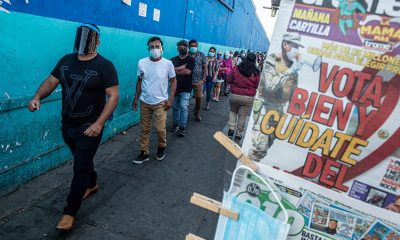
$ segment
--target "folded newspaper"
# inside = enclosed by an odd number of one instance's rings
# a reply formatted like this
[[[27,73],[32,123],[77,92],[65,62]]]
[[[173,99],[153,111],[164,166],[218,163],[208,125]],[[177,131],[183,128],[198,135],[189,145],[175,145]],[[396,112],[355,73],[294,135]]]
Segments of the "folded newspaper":
[[[314,240],[333,239],[343,239],[347,240],[366,239],[375,239],[400,240],[400,222],[396,213],[388,212],[388,214],[377,216],[374,211],[377,207],[350,198],[343,195],[326,189],[318,185],[297,177],[293,178],[290,174],[274,169],[268,166],[262,166],[259,172],[264,179],[273,184],[274,190],[281,198],[277,199],[272,195],[270,190],[260,181],[258,177],[244,169],[240,169],[233,177],[230,191],[233,195],[237,196],[239,200],[253,204],[270,215],[278,219],[283,220],[283,212],[276,201],[280,201],[287,211],[289,215],[290,230],[288,239]],[[316,194],[321,192],[325,194]],[[224,226],[218,226],[219,229]]]

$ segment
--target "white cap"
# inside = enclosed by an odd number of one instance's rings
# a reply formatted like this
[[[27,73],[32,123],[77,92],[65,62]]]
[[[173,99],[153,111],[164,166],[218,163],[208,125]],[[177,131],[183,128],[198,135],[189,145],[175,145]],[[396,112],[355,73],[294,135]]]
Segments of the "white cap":
[[[301,42],[301,37],[299,33],[293,32],[289,32],[291,33],[285,33],[283,36],[283,41],[285,41],[293,43],[299,46],[304,48],[305,47],[301,44],[300,40]]]

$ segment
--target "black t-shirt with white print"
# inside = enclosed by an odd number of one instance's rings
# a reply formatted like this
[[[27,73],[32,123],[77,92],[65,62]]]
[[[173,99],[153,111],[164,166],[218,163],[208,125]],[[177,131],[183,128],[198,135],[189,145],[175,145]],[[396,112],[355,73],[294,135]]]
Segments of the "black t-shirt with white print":
[[[51,73],[51,75],[59,79],[62,89],[62,124],[65,126],[77,126],[88,123],[94,123],[102,113],[106,102],[106,94],[105,89],[114,86],[119,85],[117,72],[112,62],[106,59],[99,54],[91,60],[85,61],[78,60],[78,54],[74,53],[72,54],[68,54],[61,58]]]

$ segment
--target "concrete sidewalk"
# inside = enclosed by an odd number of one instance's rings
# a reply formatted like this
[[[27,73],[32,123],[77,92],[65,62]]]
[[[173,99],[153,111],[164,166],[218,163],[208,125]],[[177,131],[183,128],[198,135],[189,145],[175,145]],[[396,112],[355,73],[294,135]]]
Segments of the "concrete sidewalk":
[[[167,137],[168,143],[165,160],[160,162],[155,159],[156,147],[156,132],[152,133],[150,154],[152,160],[141,165],[135,165],[131,162],[139,152],[139,135],[140,129],[138,125],[128,130],[126,135],[118,135],[100,147],[95,160],[98,176],[99,192],[83,202],[74,230],[67,234],[56,231],[55,226],[62,214],[72,175],[72,166],[71,162],[40,176],[25,184],[16,191],[0,199],[0,239],[132,239],[136,240],[183,239],[187,233],[193,233],[207,239],[213,239],[218,216],[210,212],[189,203],[191,193],[196,192],[221,201],[223,190],[226,164],[231,165],[235,163],[224,148],[215,141],[212,136],[216,131],[223,130],[228,119],[229,109],[228,98],[223,96],[221,101],[217,103],[213,102],[209,111],[203,111],[201,123],[193,120],[192,103],[187,135],[181,139],[168,130]],[[168,112],[168,126],[171,125],[172,112]]]

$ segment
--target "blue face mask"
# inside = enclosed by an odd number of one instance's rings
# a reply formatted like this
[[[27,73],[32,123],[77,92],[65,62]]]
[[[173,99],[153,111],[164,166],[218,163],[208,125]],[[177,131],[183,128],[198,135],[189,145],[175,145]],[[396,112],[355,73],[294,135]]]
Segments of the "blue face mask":
[[[224,192],[223,207],[239,213],[239,218],[236,220],[220,215],[217,229],[214,240],[224,239],[222,240],[260,240],[283,239],[287,239],[290,227],[288,223],[288,214],[281,203],[278,201],[285,214],[285,221],[279,220],[271,216],[259,208],[248,202],[244,202],[231,194]],[[238,169],[245,169],[251,172],[253,175],[258,176],[261,181],[269,188],[276,199],[279,199],[267,182],[264,180],[253,171],[246,167],[240,165],[236,170],[233,176],[235,176]],[[232,181],[236,178],[232,177]]]
[[[290,225],[274,218],[257,207],[247,202],[243,202],[237,198],[225,192],[223,203],[224,207],[239,213],[239,218],[236,220],[222,216],[220,218],[226,218],[226,224],[223,232],[217,231],[214,239],[233,240],[261,240],[282,239],[286,239],[288,235]],[[220,225],[221,220],[220,220],[218,225]]]
[[[197,51],[197,47],[190,47],[189,51],[191,52],[189,53],[196,53]]]
[[[208,55],[210,57],[214,57],[215,55],[215,53],[213,52],[209,52]]]

